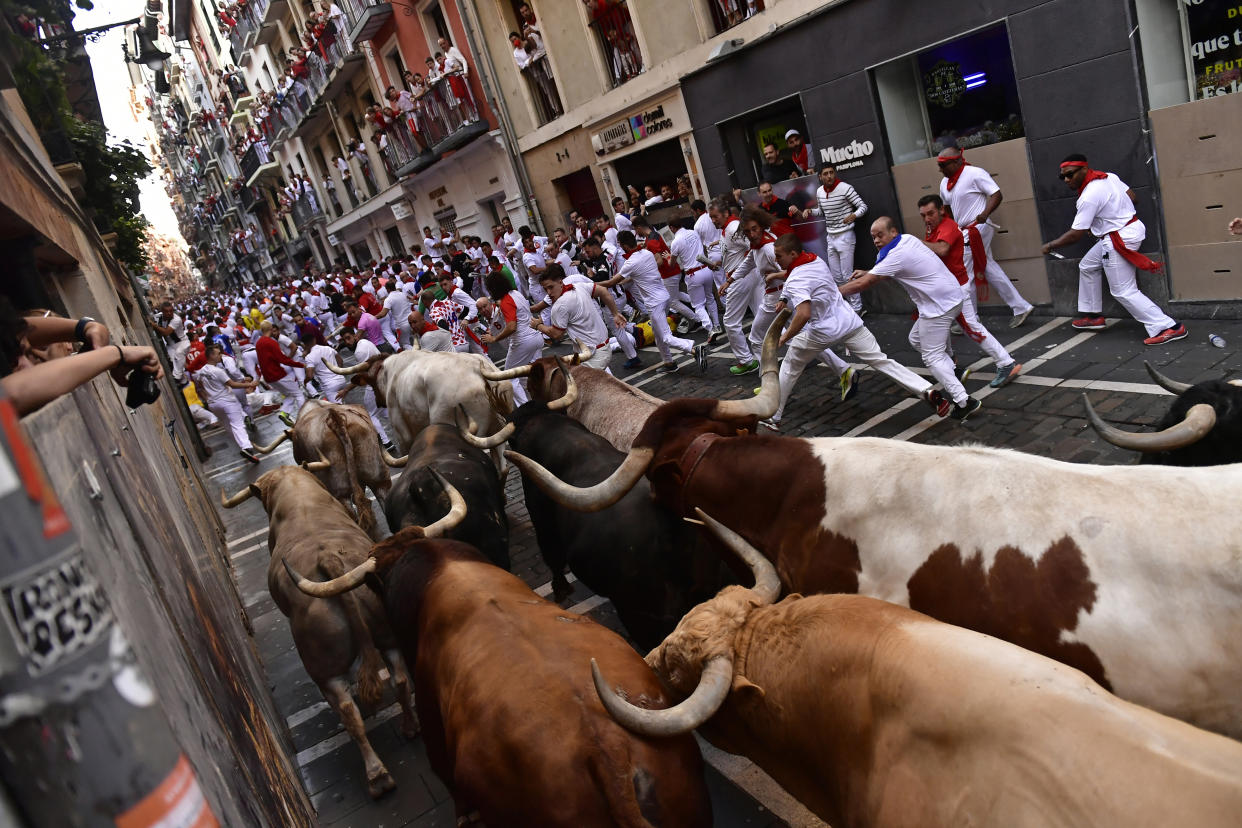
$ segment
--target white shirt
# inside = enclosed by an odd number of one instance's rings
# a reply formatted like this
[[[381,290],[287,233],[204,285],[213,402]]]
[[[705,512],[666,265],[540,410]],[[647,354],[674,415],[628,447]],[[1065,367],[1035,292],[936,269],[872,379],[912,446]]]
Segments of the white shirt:
[[[1141,222],[1127,225],[1137,212],[1127,192],[1129,188],[1114,173],[1107,173],[1107,179],[1092,181],[1084,187],[1076,203],[1077,211],[1071,227],[1078,230],[1089,230],[1092,235],[1101,238],[1114,231],[1127,230],[1122,236],[1127,245],[1134,240],[1134,232],[1138,231],[1137,239],[1141,240],[1146,234]]]
[[[407,326],[411,308],[410,299],[404,291],[393,291],[383,300],[383,307],[388,310],[387,317],[394,327]]]
[[[614,225],[617,231],[618,232],[629,231],[633,231],[632,221],[628,215],[623,213],[617,213],[614,217]]]
[[[705,254],[712,258],[711,252],[713,248],[718,251],[721,238],[721,231],[715,227],[708,213],[704,212],[695,222],[694,231],[699,237]]]
[[[478,315],[477,306],[474,301],[460,286],[456,286],[448,298],[465,313],[458,316],[466,321],[473,321]]]
[[[566,275],[576,275],[580,272],[568,252],[561,250],[556,257],[555,262],[561,266]]]
[[[304,361],[307,366],[313,368],[314,378],[329,399],[335,400],[335,392],[348,383],[346,378],[336,374],[327,367],[328,363],[340,367],[339,356],[334,349],[326,345],[315,345],[308,352]]]
[[[664,285],[654,254],[645,248],[638,248],[624,263],[620,271],[622,282],[629,282],[634,296],[645,310],[649,311],[661,303],[667,302],[669,295]]]
[[[378,348],[365,335],[361,335],[357,341],[354,351],[354,357],[359,365],[371,357],[380,355]]]
[[[495,303],[496,311],[493,316],[492,327],[495,333],[499,333],[512,320],[516,326],[515,331],[508,340],[511,349],[522,346],[534,340],[542,340],[542,334],[530,327],[531,320],[530,305],[529,300],[517,290],[510,290],[499,302]],[[510,309],[506,299],[512,303],[513,320],[508,319],[504,312]]]
[[[551,324],[555,327],[565,330],[570,338],[592,347],[600,347],[608,341],[608,333],[599,312],[599,306],[593,298],[593,283],[586,279],[586,284],[565,282],[563,294],[552,304],[550,311]]]
[[[204,394],[207,404],[227,398],[232,399],[234,390],[226,385],[232,379],[224,369],[218,365],[205,364],[195,372],[193,379]]]
[[[938,256],[920,240],[910,234],[902,234],[897,244],[883,261],[870,268],[871,273],[892,278],[906,290],[922,317],[934,317],[943,315],[961,305],[963,298],[961,287],[953,275]]]
[[[815,342],[837,342],[862,326],[863,322],[841,295],[825,261],[816,256],[814,261],[794,267],[785,282],[781,294],[791,309],[795,309],[804,302],[810,301],[810,318],[802,330]]]
[[[987,199],[1000,190],[992,178],[983,168],[969,164],[964,165],[952,191],[948,191],[947,178],[942,178],[939,189],[942,200],[950,207],[954,219],[963,229],[974,223],[979,214],[986,209]]]
[[[529,269],[535,267],[542,269],[546,268],[547,264],[546,258],[541,250],[546,244],[546,239],[534,238],[535,246],[535,250],[522,249],[522,261],[528,271],[530,281],[537,283],[540,275]]]
[[[721,233],[722,268],[727,276],[737,280],[745,277],[751,268],[750,244],[745,234],[740,232],[740,219],[731,216]]]
[[[464,77],[468,73],[468,66],[465,57],[456,46],[452,45],[443,53],[446,59],[446,71],[460,71]],[[454,61],[460,66],[452,67]]]
[[[683,272],[702,267],[701,263],[697,260],[698,256],[703,254],[703,243],[695,230],[680,228],[676,231],[669,249]]]

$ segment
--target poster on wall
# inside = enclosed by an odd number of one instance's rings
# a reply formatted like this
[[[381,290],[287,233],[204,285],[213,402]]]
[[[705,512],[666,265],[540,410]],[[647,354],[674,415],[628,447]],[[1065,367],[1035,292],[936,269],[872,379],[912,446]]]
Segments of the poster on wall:
[[[798,178],[776,182],[773,186],[774,196],[801,210],[818,206],[815,194],[820,184],[818,176],[809,175]],[[809,219],[794,217],[789,223],[801,242],[804,249],[822,258],[827,256],[825,228],[822,217],[812,214]],[[759,205],[761,201],[757,187],[740,190],[741,200],[744,205]]]
[[[1235,0],[1183,0],[1180,5],[1186,17],[1192,90],[1195,100],[1242,91],[1242,6]]]

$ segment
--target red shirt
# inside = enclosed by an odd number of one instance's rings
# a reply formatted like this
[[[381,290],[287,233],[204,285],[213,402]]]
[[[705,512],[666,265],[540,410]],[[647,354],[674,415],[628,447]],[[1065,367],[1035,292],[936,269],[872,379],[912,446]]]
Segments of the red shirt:
[[[965,285],[968,281],[963,258],[964,240],[961,230],[953,219],[945,215],[939,225],[925,236],[925,240],[929,242],[946,242],[949,246],[948,254],[941,256],[944,263],[957,279],[961,285]]]
[[[366,312],[375,315],[383,309],[382,305],[373,294],[364,292],[358,300],[358,304],[361,309]]]
[[[281,366],[304,367],[302,363],[292,360],[283,353],[278,342],[270,336],[260,336],[257,340],[255,345],[260,373],[266,382],[275,382],[285,377],[287,373]]]
[[[665,279],[671,278],[681,273],[680,268],[675,259],[670,256],[666,262],[664,254],[671,252],[659,233],[652,232],[645,240],[645,247],[655,255],[661,277]]]

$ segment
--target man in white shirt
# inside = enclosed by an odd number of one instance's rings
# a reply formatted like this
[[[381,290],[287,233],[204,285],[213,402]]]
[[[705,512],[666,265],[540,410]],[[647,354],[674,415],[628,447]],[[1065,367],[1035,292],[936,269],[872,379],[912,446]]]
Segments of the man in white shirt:
[[[342,340],[346,346],[353,350],[355,364],[360,364],[375,356],[380,356],[380,351],[372,342],[355,328],[347,328],[342,330]],[[386,445],[390,443],[389,437],[378,416],[378,407],[373,387],[368,386],[364,388],[363,399],[363,407],[367,412],[382,442]],[[348,384],[342,391],[338,391],[336,395],[337,400],[342,400],[349,389]]]
[[[437,234],[433,232],[429,226],[424,226],[423,231],[424,234],[423,243],[424,250],[426,255],[430,255],[434,261],[438,261],[442,260],[444,252],[443,243]]]
[[[576,276],[570,281],[560,266],[553,263],[542,275],[541,284],[551,303],[549,314],[552,320],[549,326],[534,320],[531,324],[532,328],[553,339],[566,335],[574,341],[595,349],[592,357],[583,364],[611,373],[609,367],[611,352],[607,345],[608,334],[595,300],[603,301],[615,320],[624,321],[607,289],[582,276]]]
[[[346,378],[331,371],[328,365],[341,367],[338,354],[331,346],[316,344],[314,335],[308,333],[301,338],[302,347],[306,352],[305,362],[308,381],[314,380],[321,390],[323,402],[341,403],[342,391],[350,384]]]
[[[851,185],[837,178],[835,164],[828,162],[820,165],[819,178],[821,184],[816,191],[816,206],[802,212],[803,219],[809,219],[812,214],[821,216],[825,222],[827,264],[837,285],[845,284],[853,275],[856,240],[854,222],[866,214],[867,206]],[[847,301],[860,316],[865,315],[860,295],[852,295]]]
[[[633,229],[632,225],[631,218],[626,211],[626,203],[621,197],[614,197],[612,204],[614,211],[614,216],[613,223],[618,233]]]
[[[189,348],[189,342],[185,335],[185,320],[175,312],[171,302],[166,301],[161,304],[159,314],[151,325],[162,337],[173,368],[173,377],[179,384],[184,384],[186,356]]]
[[[211,344],[205,349],[206,363],[197,370],[193,377],[199,397],[210,411],[219,417],[227,420],[231,435],[244,457],[252,463],[257,463],[261,460],[253,450],[245,425],[245,411],[234,396],[233,389],[254,390],[256,383],[252,380],[235,380],[220,366],[223,352],[219,345]]]
[[[721,240],[720,230],[716,227],[707,211],[707,204],[701,200],[696,200],[691,203],[691,208],[696,217],[694,222],[693,229],[700,238],[704,253],[704,261],[718,260]],[[712,272],[714,282],[718,288],[723,279],[723,272],[719,269],[706,264]]]
[[[408,294],[403,290],[393,290],[383,299],[383,308],[376,315],[381,321],[386,341],[397,351],[410,347],[410,341],[411,331],[408,320],[411,308],[411,302]]]
[[[786,234],[775,242],[775,259],[785,277],[779,308],[789,307],[794,311],[778,345],[790,345],[780,368],[780,404],[773,416],[762,423],[769,428],[778,431],[789,396],[806,366],[834,345],[844,345],[852,355],[921,398],[931,390],[931,384],[884,354],[875,338],[841,295],[827,264],[817,256],[804,250],[795,234]],[[843,389],[843,402],[857,389],[857,383],[851,383],[848,390]]]
[[[918,312],[918,318],[909,336],[910,342],[920,353],[925,364],[953,401],[952,410],[935,391],[923,395],[940,416],[950,415],[962,422],[981,408],[981,402],[969,396],[954,372],[953,362],[948,353],[951,323],[960,312],[964,300],[958,281],[935,253],[914,236],[900,233],[891,217],[881,216],[871,225],[871,238],[880,254],[870,271],[856,270],[852,279],[839,289],[843,296],[862,291],[884,279],[893,278],[907,291]]]
[[[760,310],[762,278],[753,266],[749,241],[742,230],[740,220],[734,212],[734,204],[723,198],[715,198],[707,209],[713,223],[721,233],[719,265],[724,275],[717,293],[724,299],[725,311],[722,323],[736,362],[729,370],[735,377],[759,370],[759,361],[754,355],[742,327],[747,310],[753,309],[756,316]],[[714,343],[717,337],[713,335],[708,338],[708,344]]]
[[[694,228],[694,220],[689,218],[672,220],[672,224],[676,229],[673,240],[669,247],[670,251],[680,268],[684,277],[691,306],[700,325],[711,333],[718,333],[720,329],[714,293],[714,276],[712,270],[701,263],[700,258],[704,256],[702,241]]]
[[[1077,211],[1070,230],[1041,248],[1045,256],[1053,249],[1076,243],[1089,232],[1099,240],[1079,262],[1080,277],[1078,307],[1084,316],[1072,322],[1073,327],[1083,330],[1097,330],[1105,328],[1101,277],[1107,280],[1111,294],[1147,331],[1146,345],[1158,345],[1186,338],[1186,328],[1164,312],[1137,287],[1136,271],[1158,272],[1163,267],[1137,251],[1145,237],[1145,226],[1138,220],[1134,206],[1136,195],[1114,174],[1091,170],[1084,155],[1072,154],[1061,163],[1060,177],[1079,194],[1076,206]]]
[[[1031,303],[1021,296],[1004,271],[995,260],[991,247],[995,229],[988,218],[1001,204],[1003,196],[999,187],[986,171],[965,161],[963,151],[953,145],[942,150],[937,157],[937,163],[944,177],[940,183],[940,196],[967,239],[963,255],[965,267],[968,273],[983,273],[983,281],[995,288],[998,297],[1011,308],[1013,316],[1009,326],[1016,329],[1026,321],[1033,309]],[[978,259],[986,258],[986,267],[980,267]]]
[[[672,373],[678,370],[677,364],[672,361],[671,350],[675,349],[693,355],[701,370],[705,369],[706,363],[707,343],[695,345],[693,341],[674,336],[668,327],[667,310],[670,299],[653,253],[644,248],[640,248],[633,231],[625,231],[618,234],[618,240],[626,256],[626,260],[617,275],[605,282],[598,283],[606,289],[616,284],[628,283],[632,295],[649,316],[653,335],[663,362],[657,371],[661,373]]]
[[[519,230],[522,243],[520,260],[521,264],[527,275],[527,294],[532,304],[537,304],[543,301],[546,297],[539,281],[548,264],[544,252],[549,240],[545,237],[536,236],[529,227],[524,226]],[[546,309],[542,316],[545,325],[550,322]]]

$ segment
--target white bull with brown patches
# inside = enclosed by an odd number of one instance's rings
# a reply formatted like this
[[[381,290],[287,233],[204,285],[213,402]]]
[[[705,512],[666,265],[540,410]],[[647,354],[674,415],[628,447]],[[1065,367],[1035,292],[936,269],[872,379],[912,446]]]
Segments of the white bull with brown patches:
[[[1236,826],[1242,811],[1242,744],[1115,698],[1078,671],[1015,646],[876,599],[850,595],[791,596],[773,605],[781,585],[770,563],[742,539],[703,516],[756,570],[756,588],[728,587],[715,598],[691,610],[670,636],[647,656],[647,662],[683,703],[662,711],[633,706],[621,697],[640,698],[624,677],[606,675],[592,662],[597,691],[609,712],[629,729],[652,738],[667,738],[697,728],[719,748],[749,757],[798,799],[833,826],[1084,826],[1193,825],[1197,828]]]

